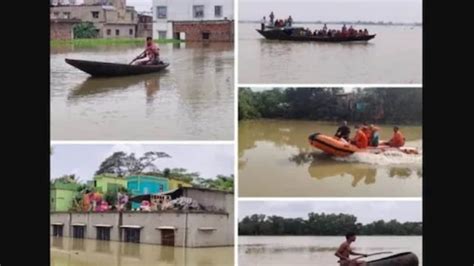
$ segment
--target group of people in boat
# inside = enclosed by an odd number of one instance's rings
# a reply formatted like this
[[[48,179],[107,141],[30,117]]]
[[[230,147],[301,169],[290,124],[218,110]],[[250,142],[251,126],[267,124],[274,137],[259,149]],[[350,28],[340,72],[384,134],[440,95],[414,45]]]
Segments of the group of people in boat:
[[[291,16],[291,15],[286,19],[276,19],[275,21],[275,17],[273,11],[272,11],[269,16],[269,21],[268,25],[274,27],[291,27],[293,23],[293,19]],[[265,25],[267,25],[267,21],[265,15],[262,20],[262,24]]]
[[[322,29],[316,29],[312,31],[308,28],[302,30],[297,33],[301,36],[308,36],[331,37],[347,37],[366,36],[370,35],[367,29],[362,30],[362,29],[356,30],[352,25],[348,28],[345,23],[340,30],[333,29],[329,29],[325,23]],[[288,27],[292,27],[293,23],[293,19],[291,15],[286,19],[276,19],[272,10],[269,16],[269,21],[267,25],[267,20],[265,16],[261,19],[262,29],[263,29],[268,25],[272,27],[283,28]]]
[[[405,138],[399,128],[396,125],[393,129],[393,136],[389,141],[385,142],[381,142],[379,139],[379,131],[380,129],[372,124],[368,125],[365,123],[361,125],[354,125],[356,132],[353,138],[351,140],[350,135],[351,131],[347,124],[347,121],[343,121],[341,125],[337,130],[335,134],[335,137],[341,140],[352,144],[356,146],[361,149],[364,149],[368,147],[376,147],[382,144],[397,148],[401,147],[405,145]]]

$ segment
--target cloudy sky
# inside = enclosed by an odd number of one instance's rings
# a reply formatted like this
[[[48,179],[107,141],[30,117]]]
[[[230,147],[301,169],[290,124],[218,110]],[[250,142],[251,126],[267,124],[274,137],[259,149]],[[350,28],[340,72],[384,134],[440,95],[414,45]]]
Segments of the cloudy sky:
[[[155,161],[158,169],[169,168],[185,168],[192,172],[200,172],[202,177],[213,178],[218,174],[229,175],[234,173],[234,150],[233,145],[224,144],[218,145],[179,145],[173,144],[159,145],[119,144],[121,145],[103,144],[100,145],[96,144],[58,144],[53,146],[53,154],[51,157],[51,179],[59,177],[65,174],[75,174],[79,176],[82,181],[90,180],[102,161],[116,151],[123,151],[127,153],[134,152],[137,157],[148,151],[159,151],[168,153],[172,158],[162,158]]]
[[[277,18],[284,18],[291,14],[295,21],[315,21],[319,20],[324,21],[355,21],[359,20],[366,21],[419,22],[422,22],[422,0],[239,0],[239,16],[241,20],[259,20],[264,16],[268,16],[272,10]]]
[[[291,218],[296,218],[300,217],[306,219],[308,213],[312,212],[319,213],[337,213],[353,214],[358,218],[358,222],[365,224],[379,219],[387,220],[396,219],[401,222],[412,221],[422,221],[422,205],[421,201],[356,201],[353,200],[349,201],[239,201],[239,220],[243,219],[245,216],[254,214],[276,215]]]

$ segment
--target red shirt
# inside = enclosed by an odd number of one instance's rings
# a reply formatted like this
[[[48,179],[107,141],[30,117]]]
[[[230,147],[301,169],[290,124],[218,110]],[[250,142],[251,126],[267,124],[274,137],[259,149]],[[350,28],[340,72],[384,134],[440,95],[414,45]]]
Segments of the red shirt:
[[[157,44],[152,43],[151,45],[147,45],[146,47],[146,51],[145,52],[147,57],[151,60],[152,60],[156,59],[159,55],[159,48],[155,45]]]

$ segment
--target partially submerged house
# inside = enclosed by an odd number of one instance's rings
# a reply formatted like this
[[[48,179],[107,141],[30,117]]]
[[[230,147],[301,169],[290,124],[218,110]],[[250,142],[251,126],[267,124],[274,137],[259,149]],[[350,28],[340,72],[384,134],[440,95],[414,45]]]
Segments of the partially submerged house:
[[[55,212],[65,211],[69,211],[72,207],[73,203],[73,199],[74,199],[78,192],[79,184],[74,183],[53,182],[50,186],[50,211]]]
[[[174,190],[156,194],[167,195],[174,199],[187,198],[197,201],[202,208],[198,210],[186,209],[171,209],[162,211],[146,212],[129,211],[125,212],[85,213],[63,212],[51,212],[51,235],[58,236],[142,243],[184,247],[203,247],[230,246],[234,244],[234,194],[228,192],[197,188],[186,188],[182,187]]]

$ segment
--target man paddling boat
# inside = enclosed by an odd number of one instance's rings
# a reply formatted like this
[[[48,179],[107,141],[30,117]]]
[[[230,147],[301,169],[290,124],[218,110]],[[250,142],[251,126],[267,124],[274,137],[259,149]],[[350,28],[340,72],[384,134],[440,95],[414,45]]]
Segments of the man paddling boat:
[[[158,65],[160,61],[159,58],[159,50],[158,46],[154,43],[152,37],[147,37],[146,40],[146,44],[145,51],[133,60],[132,63],[136,64],[137,65]],[[137,60],[145,58],[147,58],[145,60],[137,61]]]
[[[366,257],[368,256],[367,254],[359,253],[352,251],[352,249],[350,245],[356,240],[356,234],[351,232],[346,234],[346,241],[343,242],[338,249],[335,254],[335,256],[339,258],[341,260],[338,261],[340,266],[362,266],[366,265],[366,262],[359,261],[356,259],[358,258],[350,260],[350,255],[354,255]]]

